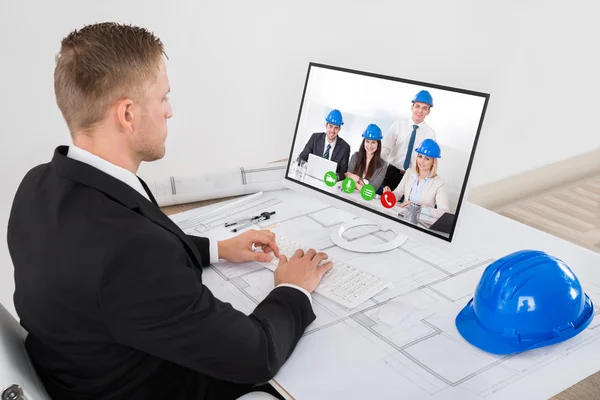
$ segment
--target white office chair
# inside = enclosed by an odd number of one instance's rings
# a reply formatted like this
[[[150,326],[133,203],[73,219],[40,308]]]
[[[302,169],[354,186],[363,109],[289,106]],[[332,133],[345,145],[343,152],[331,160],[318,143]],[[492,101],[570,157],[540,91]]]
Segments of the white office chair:
[[[0,399],[5,400],[19,400],[24,397],[28,400],[50,400],[50,398],[30,361],[24,345],[24,340],[27,333],[6,309],[1,303],[0,306],[0,359],[2,362],[0,365]]]
[[[242,396],[236,400],[277,400],[276,398],[269,394],[264,392],[253,392]]]
[[[20,400],[24,398],[28,400],[50,400],[50,397],[44,387],[28,356],[24,344],[24,340],[27,333],[18,322],[6,309],[1,303],[0,306],[0,360],[2,360],[0,367],[0,400]],[[261,392],[253,392],[240,397],[239,400],[271,400],[276,398],[267,393]]]

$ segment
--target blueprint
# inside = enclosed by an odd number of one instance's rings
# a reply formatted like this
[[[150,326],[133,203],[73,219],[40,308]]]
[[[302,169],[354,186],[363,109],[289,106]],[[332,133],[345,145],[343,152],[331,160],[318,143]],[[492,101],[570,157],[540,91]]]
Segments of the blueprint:
[[[470,299],[484,269],[494,260],[484,254],[468,250],[453,254],[408,239],[402,246],[387,252],[363,254],[344,250],[334,245],[329,238],[329,230],[356,217],[346,212],[285,189],[247,197],[230,206],[194,210],[171,217],[186,233],[222,239],[235,235],[223,224],[230,220],[267,211],[277,211],[273,217],[249,228],[268,228],[276,234],[325,252],[331,257],[361,268],[391,281],[393,285],[356,308],[347,309],[313,292],[313,308],[317,318],[308,328],[294,353],[274,379],[298,400],[303,398],[294,393],[306,393],[303,382],[311,382],[315,389],[308,398],[312,399],[462,399],[515,399],[515,393],[525,393],[535,376],[539,384],[544,385],[544,378],[534,375],[536,371],[590,344],[600,345],[600,317],[596,318],[584,332],[572,339],[557,345],[510,356],[498,356],[478,350],[463,339],[455,328],[454,318]],[[222,261],[205,270],[204,283],[221,300],[229,302],[237,309],[249,315],[273,288],[273,272],[256,262],[237,264]],[[362,227],[348,232],[352,240],[375,244],[391,239],[375,227]],[[585,290],[592,299],[600,299],[600,282],[586,281]]]

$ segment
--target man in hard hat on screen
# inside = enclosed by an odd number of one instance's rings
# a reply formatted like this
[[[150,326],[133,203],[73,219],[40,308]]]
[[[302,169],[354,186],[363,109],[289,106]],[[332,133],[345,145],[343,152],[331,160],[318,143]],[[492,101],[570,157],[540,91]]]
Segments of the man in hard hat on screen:
[[[415,147],[424,140],[428,138],[436,140],[436,135],[434,130],[425,122],[425,118],[429,115],[430,111],[433,106],[433,100],[431,94],[426,90],[421,90],[415,96],[412,101],[411,110],[412,115],[410,119],[401,119],[394,121],[384,138],[382,142],[381,158],[388,163],[386,175],[381,186],[378,191],[379,194],[382,188],[387,186],[393,191],[399,184],[404,174],[410,167],[414,167],[416,158],[414,153]]]
[[[337,168],[336,173],[338,181],[343,180],[348,169],[348,164],[350,156],[350,146],[346,141],[339,137],[339,133],[344,122],[343,121],[342,113],[339,110],[335,109],[330,111],[325,120],[326,132],[321,132],[313,133],[298,158],[307,162],[309,154],[314,154],[330,160],[337,163]]]

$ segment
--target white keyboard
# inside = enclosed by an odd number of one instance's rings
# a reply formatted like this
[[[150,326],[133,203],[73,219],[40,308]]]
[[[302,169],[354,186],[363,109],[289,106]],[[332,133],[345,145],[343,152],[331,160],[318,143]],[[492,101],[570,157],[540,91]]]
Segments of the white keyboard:
[[[321,265],[327,262],[333,262],[333,267],[324,275],[315,292],[339,304],[351,309],[358,306],[389,286],[391,286],[391,282],[382,279],[374,275],[340,261],[330,258],[319,263]],[[287,238],[277,235],[277,244],[281,254],[285,255],[288,259],[291,258],[297,249],[302,249],[306,251],[310,248],[292,241]],[[279,259],[275,257],[268,263],[260,263],[272,271],[274,271],[279,263]],[[256,251],[263,251],[259,249]]]

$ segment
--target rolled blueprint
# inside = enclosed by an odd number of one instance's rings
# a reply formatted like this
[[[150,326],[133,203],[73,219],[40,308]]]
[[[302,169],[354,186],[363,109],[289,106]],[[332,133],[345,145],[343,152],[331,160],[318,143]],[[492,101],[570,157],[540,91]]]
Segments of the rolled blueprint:
[[[242,167],[194,176],[174,176],[147,182],[148,186],[161,207],[198,201],[228,197],[283,189],[282,183],[287,166],[287,161]]]

